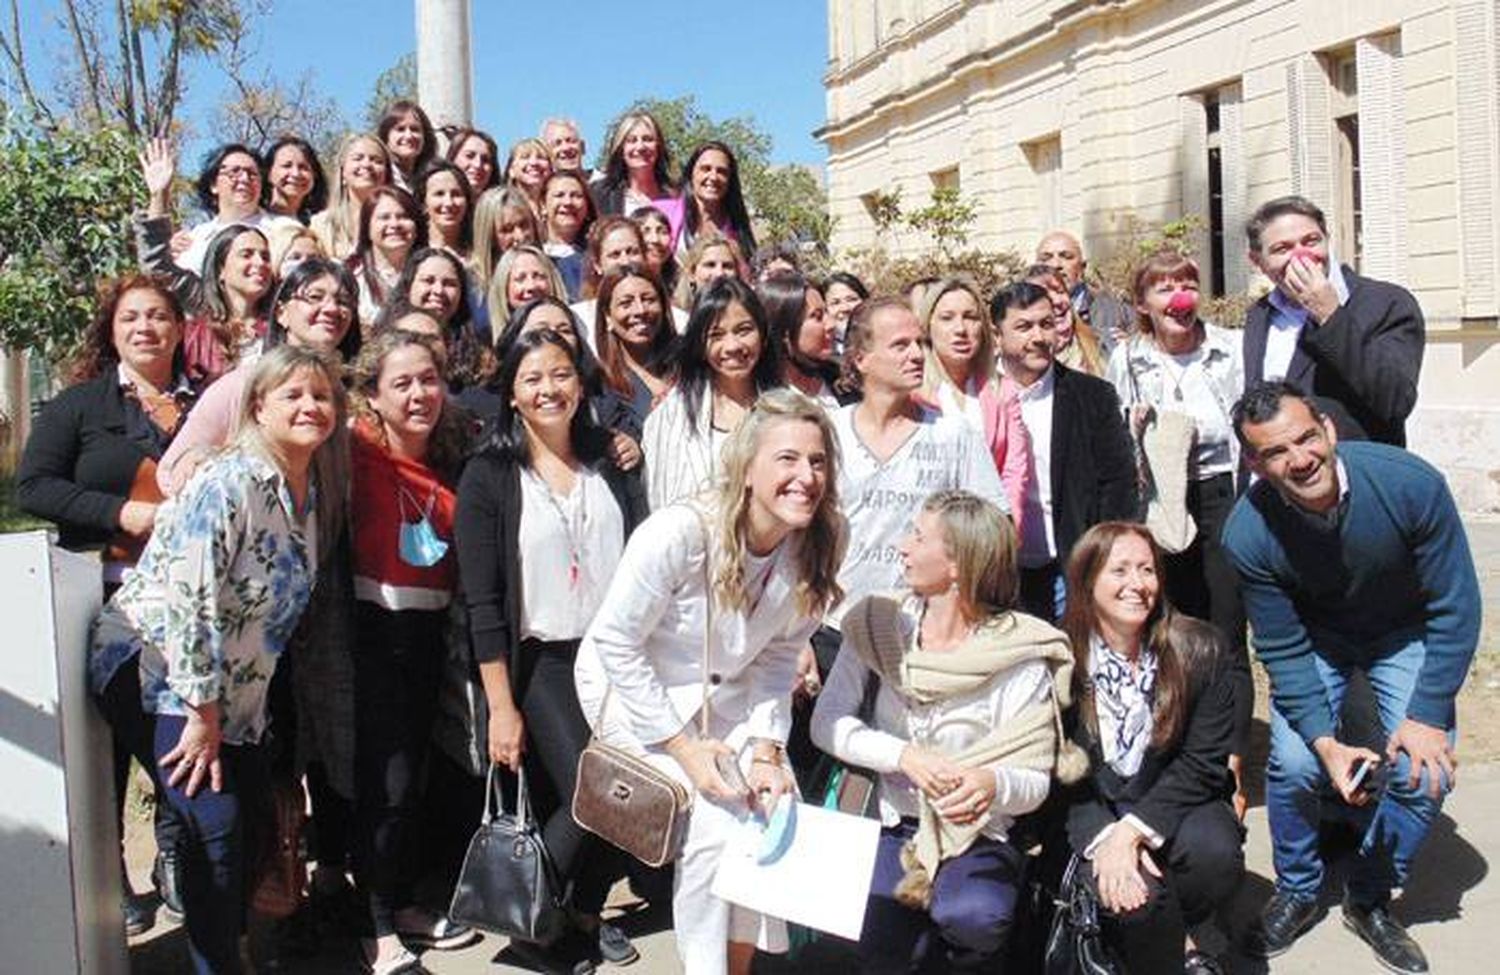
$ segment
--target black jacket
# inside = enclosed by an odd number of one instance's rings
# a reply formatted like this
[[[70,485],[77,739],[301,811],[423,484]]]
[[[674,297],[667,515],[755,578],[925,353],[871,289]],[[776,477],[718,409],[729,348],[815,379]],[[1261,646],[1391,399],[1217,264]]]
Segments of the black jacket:
[[[116,369],[110,365],[101,376],[67,388],[46,405],[37,418],[17,471],[16,499],[21,509],[57,524],[62,547],[77,550],[103,547],[119,530],[119,514],[129,495],[136,473],[144,459],[159,460],[171,439],[155,427],[136,406],[127,404]]]
[[[1092,525],[1111,520],[1136,520],[1139,514],[1137,476],[1133,452],[1116,391],[1107,381],[1054,364],[1053,418],[1050,449],[1053,523],[1059,562],[1065,563],[1074,544]]]
[[[1286,380],[1313,398],[1334,422],[1340,438],[1365,439],[1405,447],[1405,420],[1414,408],[1425,341],[1425,327],[1421,310],[1412,294],[1398,285],[1362,277],[1345,266],[1342,271],[1349,290],[1349,299],[1322,325],[1303,328]],[[1269,323],[1275,312],[1267,296],[1247,312],[1243,341],[1246,388],[1262,381]]]
[[[1132,812],[1170,843],[1185,814],[1201,804],[1228,799],[1234,787],[1227,764],[1234,729],[1235,667],[1232,655],[1224,652],[1218,633],[1209,623],[1179,615],[1174,626],[1174,647],[1190,641],[1200,648],[1195,666],[1189,668],[1187,714],[1181,734],[1173,745],[1164,750],[1149,748],[1136,774],[1126,779],[1104,762],[1102,748],[1095,733],[1080,721],[1077,707],[1070,713],[1070,736],[1089,754],[1091,771],[1081,782],[1066,788],[1067,830],[1071,847],[1082,852],[1104,827]]]
[[[474,656],[480,662],[507,660],[513,694],[519,698],[532,662],[521,658],[521,580],[515,566],[526,555],[518,550],[521,509],[520,464],[489,448],[469,460],[458,487],[454,534]],[[650,511],[638,469],[623,473],[607,461],[601,461],[596,468],[609,486],[621,510],[627,538]]]

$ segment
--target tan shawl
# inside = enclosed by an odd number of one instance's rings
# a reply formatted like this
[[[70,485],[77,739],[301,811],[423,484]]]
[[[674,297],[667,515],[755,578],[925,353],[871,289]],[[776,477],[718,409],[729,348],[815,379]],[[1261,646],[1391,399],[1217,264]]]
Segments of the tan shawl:
[[[1071,702],[1072,651],[1065,633],[1037,618],[1018,612],[1006,613],[977,628],[959,648],[941,653],[911,649],[903,624],[899,600],[889,595],[874,595],[858,600],[843,617],[842,631],[864,664],[879,674],[882,681],[905,700],[926,705],[981,688],[1005,670],[1035,659],[1046,663],[1054,684],[1049,704],[1033,705],[948,759],[966,768],[980,768],[1003,762],[1009,766],[1049,772],[1065,783],[1077,781],[1087,772],[1088,757],[1062,733],[1061,713]],[[925,910],[930,905],[932,881],[942,861],[963,854],[980,834],[986,820],[957,825],[940,817],[923,795],[917,832],[901,853],[906,872],[895,893],[903,903]]]

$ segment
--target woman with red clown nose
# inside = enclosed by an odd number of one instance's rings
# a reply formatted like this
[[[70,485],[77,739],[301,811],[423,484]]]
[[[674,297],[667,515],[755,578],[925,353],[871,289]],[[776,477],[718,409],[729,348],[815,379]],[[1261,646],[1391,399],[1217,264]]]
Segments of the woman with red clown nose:
[[[1236,667],[1237,697],[1231,765],[1236,774],[1235,809],[1243,819],[1246,802],[1239,771],[1248,733],[1253,691],[1246,655],[1245,620],[1235,573],[1219,545],[1220,531],[1235,501],[1240,450],[1230,422],[1230,410],[1244,386],[1241,344],[1236,335],[1204,321],[1199,314],[1199,268],[1191,258],[1169,250],[1148,257],[1136,271],[1133,286],[1138,332],[1114,349],[1106,373],[1127,409],[1145,487],[1141,497],[1153,499],[1145,518],[1166,554],[1164,587],[1171,603],[1184,613],[1213,622],[1243,668]]]

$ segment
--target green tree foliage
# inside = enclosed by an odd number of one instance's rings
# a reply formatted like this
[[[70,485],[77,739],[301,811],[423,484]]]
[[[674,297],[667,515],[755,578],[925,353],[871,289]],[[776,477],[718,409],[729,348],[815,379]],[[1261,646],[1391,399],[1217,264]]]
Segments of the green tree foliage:
[[[855,274],[876,293],[896,294],[919,280],[961,276],[971,279],[987,295],[1023,271],[1026,263],[1014,250],[986,251],[966,247],[977,216],[977,204],[962,197],[957,189],[950,187],[934,188],[927,204],[911,212],[903,209],[900,187],[893,190],[879,190],[865,200],[877,229],[876,245],[843,253],[836,266]],[[924,234],[935,247],[913,256],[893,257],[887,247],[902,229]]]
[[[416,101],[418,94],[418,78],[415,52],[408,52],[380,73],[374,82],[371,94],[366,104],[363,117],[365,131],[374,131],[386,107],[392,102],[403,99]]]
[[[688,95],[672,99],[642,98],[635,101],[611,121],[606,133],[612,134],[623,115],[647,111],[658,121],[675,167],[680,167],[694,147],[706,141],[721,141],[732,148],[739,166],[741,181],[759,241],[763,244],[795,243],[812,245],[825,250],[833,227],[828,213],[826,192],[817,175],[805,166],[774,166],[770,160],[774,142],[753,117],[712,118],[699,107],[694,96]],[[595,164],[601,168],[607,163],[609,145],[600,145]]]
[[[48,130],[11,115],[0,121],[0,347],[36,352],[56,361],[74,349],[92,313],[96,281],[133,269],[129,216],[134,203],[145,198],[133,140],[121,126],[88,131],[65,127]]]

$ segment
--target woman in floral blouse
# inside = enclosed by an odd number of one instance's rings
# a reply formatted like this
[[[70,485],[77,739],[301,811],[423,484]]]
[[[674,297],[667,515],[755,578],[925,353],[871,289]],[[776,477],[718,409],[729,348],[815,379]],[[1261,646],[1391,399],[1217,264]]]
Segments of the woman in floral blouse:
[[[312,483],[319,453],[347,450],[340,366],[325,353],[283,345],[261,357],[249,377],[233,445],[203,465],[179,495],[160,507],[152,536],[136,569],[101,612],[93,633],[89,680],[98,694],[126,667],[138,668],[142,709],[156,718],[153,753],[137,757],[159,777],[168,802],[185,821],[182,890],[194,969],[201,973],[239,971],[238,939],[244,928],[245,825],[241,800],[265,792],[267,773],[262,743],[267,727],[266,693],[279,658],[310,597],[317,566],[317,492],[342,491],[344,486]]]

